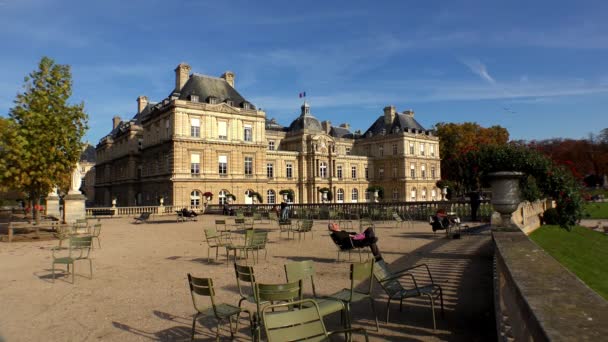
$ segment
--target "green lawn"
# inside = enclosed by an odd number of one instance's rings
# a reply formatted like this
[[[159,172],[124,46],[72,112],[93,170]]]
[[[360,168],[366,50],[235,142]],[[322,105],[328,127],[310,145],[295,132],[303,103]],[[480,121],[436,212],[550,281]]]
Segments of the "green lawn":
[[[583,218],[598,219],[608,219],[608,202],[589,202],[584,205],[584,214]]]
[[[531,234],[529,237],[563,265],[575,274],[584,282],[603,297],[608,300],[608,237],[603,233],[595,232],[590,229],[578,226],[574,227],[571,232],[557,226],[546,225],[538,229]]]

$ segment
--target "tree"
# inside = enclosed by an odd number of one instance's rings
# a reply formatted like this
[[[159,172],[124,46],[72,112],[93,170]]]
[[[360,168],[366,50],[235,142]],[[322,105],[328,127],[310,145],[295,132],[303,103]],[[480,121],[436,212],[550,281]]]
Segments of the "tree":
[[[71,174],[82,152],[81,140],[87,129],[87,115],[84,111],[84,104],[69,105],[68,100],[72,94],[72,79],[69,65],[56,64],[51,58],[42,57],[37,70],[25,77],[24,91],[16,96],[15,106],[9,111],[8,128],[0,138],[0,184],[24,191],[28,196],[32,207],[39,202],[40,197],[47,194],[56,185],[67,190]],[[35,219],[38,220],[38,214],[33,210]]]
[[[509,134],[508,130],[500,126],[494,126],[485,128],[476,123],[466,122],[461,124],[453,123],[439,123],[435,125],[435,129],[436,133],[439,138],[439,143],[442,159],[441,167],[442,179],[454,181],[455,189],[458,192],[467,192],[473,190],[478,187],[478,184],[468,184],[462,180],[471,178],[466,176],[472,171],[469,167],[461,165],[458,161],[459,156],[469,151],[478,149],[481,146],[499,146],[507,144],[509,140]]]

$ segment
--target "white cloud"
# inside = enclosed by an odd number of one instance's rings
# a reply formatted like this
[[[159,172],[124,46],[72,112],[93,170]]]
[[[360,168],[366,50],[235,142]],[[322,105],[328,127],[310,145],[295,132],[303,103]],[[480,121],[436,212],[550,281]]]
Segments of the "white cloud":
[[[495,79],[491,76],[490,75],[485,65],[480,61],[476,59],[469,59],[465,60],[462,60],[462,63],[466,65],[471,71],[486,81],[492,84],[496,83]]]

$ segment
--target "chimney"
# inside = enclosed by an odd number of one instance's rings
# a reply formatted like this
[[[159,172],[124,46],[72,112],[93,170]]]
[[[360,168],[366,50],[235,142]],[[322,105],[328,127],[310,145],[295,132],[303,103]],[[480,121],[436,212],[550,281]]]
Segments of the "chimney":
[[[112,120],[113,124],[113,129],[116,129],[118,127],[122,120],[121,119],[119,116],[114,116]]]
[[[226,80],[226,81],[230,86],[234,88],[235,84],[234,86],[235,74],[231,71],[227,71],[220,76],[220,77]]]
[[[145,96],[139,96],[137,99],[138,107],[137,114],[141,113],[147,105],[148,103],[148,98]]]
[[[350,125],[347,123],[343,123],[339,126],[348,130],[350,130]]]
[[[180,63],[176,68],[175,71],[176,75],[175,84],[175,91],[179,93],[187,81],[189,77],[189,74],[191,70],[191,68],[188,64],[184,63]]]
[[[409,110],[406,110],[402,113],[408,115],[412,117],[414,116],[414,111],[411,109],[407,109]]]
[[[388,106],[384,108],[384,117],[385,125],[389,125],[393,123],[395,116],[396,111],[395,106]]]
[[[329,133],[331,129],[331,122],[327,120],[326,121],[322,121],[322,127],[325,132],[325,133],[329,134]]]

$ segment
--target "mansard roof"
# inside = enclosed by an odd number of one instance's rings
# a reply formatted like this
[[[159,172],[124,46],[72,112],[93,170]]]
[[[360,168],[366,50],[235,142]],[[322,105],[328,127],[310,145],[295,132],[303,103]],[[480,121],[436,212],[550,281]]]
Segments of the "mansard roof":
[[[205,101],[210,97],[216,97],[221,103],[229,100],[233,102],[235,106],[241,106],[243,102],[249,102],[241,96],[236,89],[231,86],[225,79],[208,76],[194,73],[190,76],[188,80],[184,85],[179,93],[173,93],[172,96],[177,96],[181,100],[190,100],[190,95],[195,95],[199,97],[200,101]]]
[[[405,113],[396,113],[395,118],[391,124],[386,125],[384,120],[384,115],[380,116],[368,129],[363,135],[363,137],[368,137],[385,134],[389,134],[398,130],[400,132],[411,130],[422,131],[426,131],[426,129],[416,121],[412,115]]]
[[[295,132],[304,130],[315,131],[323,131],[321,123],[310,113],[310,108],[309,104],[305,101],[301,107],[301,112],[300,116],[291,123],[288,129],[291,132]]]
[[[330,131],[330,135],[333,137],[340,138],[353,138],[353,134],[350,131],[350,130],[344,127],[338,127],[332,126]]]

